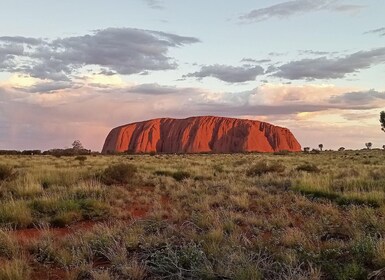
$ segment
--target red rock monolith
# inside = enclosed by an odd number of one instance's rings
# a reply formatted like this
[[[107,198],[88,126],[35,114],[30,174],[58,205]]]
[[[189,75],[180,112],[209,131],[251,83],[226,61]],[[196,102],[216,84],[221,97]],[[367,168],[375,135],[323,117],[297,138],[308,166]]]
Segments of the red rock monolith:
[[[163,153],[227,153],[250,152],[272,152],[285,150],[290,151],[301,151],[301,146],[289,129],[272,125],[268,123],[253,120],[208,116],[202,116],[183,119],[162,118],[128,124],[112,129],[105,141],[103,148],[102,153],[117,152],[148,153],[152,152]]]

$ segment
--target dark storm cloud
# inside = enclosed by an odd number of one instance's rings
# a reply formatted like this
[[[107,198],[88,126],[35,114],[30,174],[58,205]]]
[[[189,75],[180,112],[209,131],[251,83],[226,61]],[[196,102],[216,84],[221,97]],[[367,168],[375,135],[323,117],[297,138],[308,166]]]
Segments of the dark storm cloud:
[[[202,66],[199,71],[185,75],[184,77],[194,77],[198,78],[213,77],[226,82],[233,83],[237,83],[255,80],[258,75],[264,74],[264,69],[260,66],[254,66],[246,65],[238,67],[224,65],[214,64],[216,65]]]
[[[381,100],[385,100],[385,92],[380,92],[373,90],[368,90],[370,91],[351,92],[345,93],[341,95],[331,97],[329,102],[332,104],[339,104],[343,103],[344,104],[364,104],[373,103],[374,101]]]
[[[383,48],[379,48],[368,51],[362,51],[351,54],[344,57],[334,58],[321,57],[312,59],[305,59],[289,62],[278,67],[278,71],[273,76],[294,80],[305,79],[311,80],[316,79],[326,79],[343,78],[347,74],[357,72],[362,69],[365,69],[377,64],[385,63],[385,47]]]
[[[251,22],[255,22],[266,20],[272,18],[286,18],[297,14],[301,14],[309,12],[324,10],[334,11],[339,12],[349,12],[358,10],[363,8],[365,6],[359,5],[354,5],[339,3],[342,1],[336,0],[295,0],[291,1],[288,1],[263,8],[253,10],[248,13],[241,16],[240,19],[244,21]]]
[[[199,42],[197,38],[181,36],[169,33],[129,28],[109,28],[97,31],[89,35],[60,38],[53,41],[19,37],[0,37],[0,72],[21,72],[37,78],[61,81],[69,81],[72,75],[85,66],[97,66],[103,68],[103,72],[110,73],[114,72],[125,75],[133,74],[148,71],[175,69],[178,65],[173,59],[167,56],[169,49]]]
[[[370,30],[364,33],[365,34],[378,34],[380,36],[385,36],[385,27],[381,27],[383,28],[373,29],[375,30]]]

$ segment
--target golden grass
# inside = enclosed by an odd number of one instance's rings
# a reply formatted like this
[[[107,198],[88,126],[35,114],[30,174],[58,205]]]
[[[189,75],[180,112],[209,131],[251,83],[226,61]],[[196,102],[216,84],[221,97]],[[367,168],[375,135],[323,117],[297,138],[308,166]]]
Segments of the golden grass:
[[[318,154],[245,154],[223,155],[143,155],[89,156],[81,163],[74,157],[28,156],[0,156],[0,163],[13,167],[14,175],[0,183],[0,276],[17,278],[24,267],[28,277],[37,264],[60,270],[74,278],[80,275],[97,279],[143,279],[154,277],[204,279],[219,277],[233,279],[364,279],[373,271],[381,269],[385,264],[384,248],[385,224],[385,152],[372,150],[366,151],[325,152]],[[13,236],[18,229],[35,228],[46,224],[53,233],[40,235],[20,247]],[[107,168],[117,164],[123,168],[118,172],[123,175],[125,166],[133,166],[137,171],[132,177],[103,181]]]

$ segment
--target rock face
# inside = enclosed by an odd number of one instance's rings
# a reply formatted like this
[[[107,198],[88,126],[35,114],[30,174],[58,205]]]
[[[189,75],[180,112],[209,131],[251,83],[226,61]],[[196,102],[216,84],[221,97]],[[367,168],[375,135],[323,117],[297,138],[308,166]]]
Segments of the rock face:
[[[250,120],[209,116],[202,117],[193,117],[182,119],[161,118],[124,125],[113,129],[108,135],[105,141],[102,152],[104,153],[129,151],[133,153],[147,153],[151,152],[166,153],[200,153],[204,152],[221,153],[248,152],[256,151],[259,152],[271,152],[284,150],[293,151],[301,151],[301,146],[293,135],[289,129],[272,125],[264,122]]]

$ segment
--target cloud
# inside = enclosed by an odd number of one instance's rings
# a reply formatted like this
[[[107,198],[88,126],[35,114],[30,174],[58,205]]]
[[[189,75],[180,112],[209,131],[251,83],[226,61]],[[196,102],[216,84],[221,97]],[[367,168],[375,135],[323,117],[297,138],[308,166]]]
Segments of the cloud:
[[[271,18],[287,18],[295,15],[307,13],[317,11],[324,10],[338,12],[350,12],[360,10],[365,6],[360,5],[344,4],[340,4],[341,1],[337,0],[295,0],[291,1],[288,1],[270,6],[263,8],[253,10],[248,13],[240,16],[241,21],[252,22],[257,22],[267,20]]]
[[[357,90],[350,88],[343,88],[330,85],[305,85],[301,86],[278,84],[267,84],[248,91],[238,92],[218,92],[197,88],[179,87],[156,84],[129,84],[116,82],[116,86],[97,87],[90,84],[96,81],[105,84],[102,78],[91,75],[90,80],[76,87],[52,90],[47,83],[47,91],[36,94],[36,87],[44,88],[35,81],[29,81],[29,87],[26,81],[14,79],[16,83],[25,87],[0,84],[0,149],[23,149],[36,148],[45,149],[69,146],[74,139],[80,139],[87,148],[100,150],[107,134],[112,127],[132,122],[159,117],[173,117],[180,118],[196,115],[214,115],[234,117],[252,117],[297,129],[299,136],[303,135],[316,126],[324,126],[323,132],[337,125],[335,121],[340,116],[339,128],[356,125],[355,120],[346,121],[343,115],[377,111],[385,106],[384,93],[373,91]],[[362,94],[364,98],[352,97],[352,93]],[[329,114],[334,114],[332,123],[327,119]],[[373,122],[378,126],[377,116]]]
[[[380,36],[385,36],[385,27],[381,27],[383,28],[373,29],[375,30],[370,30],[364,33],[365,34],[378,34]]]
[[[300,50],[297,52],[301,55],[326,55],[337,54],[338,52],[319,51],[309,50]]]
[[[38,83],[28,88],[27,89],[28,92],[35,93],[51,93],[55,91],[62,90],[62,89],[75,88],[75,86],[74,84],[70,82],[60,81],[56,81],[52,82],[46,82]]]
[[[305,59],[289,62],[278,67],[277,70],[273,76],[294,80],[305,79],[311,80],[316,79],[327,79],[344,78],[346,74],[358,72],[360,70],[365,69],[377,64],[385,63],[385,47],[366,51],[361,51],[348,55],[344,57],[334,58],[320,57],[312,59]]]
[[[163,95],[170,94],[181,93],[181,90],[176,87],[168,86],[163,86],[156,83],[152,83],[154,84],[143,84],[134,86],[128,89],[127,88],[127,92],[137,93],[141,94],[150,95]]]
[[[238,83],[255,80],[258,75],[264,74],[264,69],[260,66],[254,66],[246,65],[238,67],[224,65],[214,64],[216,65],[202,66],[200,71],[188,74],[183,77],[194,77],[198,78],[213,77],[226,82],[233,83]]]
[[[149,7],[153,9],[162,9],[164,8],[163,3],[163,1],[159,0],[144,0]]]
[[[20,44],[25,44],[34,46],[35,45],[39,45],[43,43],[44,42],[43,40],[39,38],[35,38],[19,36],[1,36],[0,39],[0,41],[4,42]]]
[[[333,104],[339,104],[343,103],[348,104],[366,104],[383,100],[385,100],[385,92],[380,92],[373,89],[372,90],[366,91],[348,92],[341,95],[333,96],[330,99],[330,103]]]
[[[152,71],[174,69],[178,66],[176,62],[168,56],[169,49],[199,42],[197,38],[181,36],[174,34],[156,31],[128,28],[108,28],[95,31],[91,34],[79,36],[60,38],[53,40],[18,37],[0,37],[0,72],[13,72],[27,74],[36,78],[58,81],[69,81],[85,66],[97,67],[102,68],[102,73],[117,73],[125,75],[135,74],[145,71]]]
[[[240,61],[243,63],[251,63],[255,64],[253,63],[257,64],[271,62],[271,59],[259,59],[259,60],[251,58],[244,58]]]

